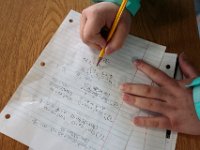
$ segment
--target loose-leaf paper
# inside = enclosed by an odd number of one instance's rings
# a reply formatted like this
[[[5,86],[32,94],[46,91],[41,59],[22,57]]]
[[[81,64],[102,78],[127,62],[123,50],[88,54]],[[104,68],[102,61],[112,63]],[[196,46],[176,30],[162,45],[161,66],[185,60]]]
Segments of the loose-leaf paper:
[[[80,14],[72,10],[65,19],[49,43],[19,86],[9,102],[0,114],[0,132],[13,138],[27,145],[36,150],[80,150],[84,149],[89,150],[122,150],[126,149],[135,150],[174,150],[176,141],[176,133],[172,133],[166,137],[166,130],[142,128],[135,126],[132,122],[134,116],[142,115],[148,116],[152,114],[126,104],[122,102],[119,86],[121,83],[128,82],[153,85],[151,80],[134,66],[132,62],[136,59],[142,59],[148,63],[158,68],[165,69],[166,63],[171,63],[171,69],[166,71],[172,76],[175,68],[176,56],[172,54],[168,54],[164,57],[165,51],[165,47],[133,36],[128,36],[123,47],[117,52],[111,55],[105,57],[97,68],[96,64],[99,52],[91,49],[81,41],[79,34],[80,18]]]

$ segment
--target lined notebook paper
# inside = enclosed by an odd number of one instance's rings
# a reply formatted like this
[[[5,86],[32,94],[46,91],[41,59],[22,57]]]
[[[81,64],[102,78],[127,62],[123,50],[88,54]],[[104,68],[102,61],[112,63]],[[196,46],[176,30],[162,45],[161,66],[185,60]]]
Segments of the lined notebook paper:
[[[65,19],[51,40],[17,89],[9,102],[0,114],[0,132],[9,136],[29,146],[35,150],[56,150],[54,149],[64,150],[68,149],[73,150],[85,149],[90,150],[130,150],[175,150],[176,134],[170,131],[155,129],[151,129],[136,127],[131,121],[135,115],[149,115],[149,113],[127,105],[121,100],[121,94],[119,88],[120,83],[128,82],[148,84],[152,85],[152,81],[145,75],[132,65],[132,61],[136,59],[142,59],[152,65],[166,72],[172,76],[174,72],[176,60],[176,55],[172,54],[165,54],[165,47],[133,36],[129,36],[121,50],[111,56],[107,56],[97,68],[96,61],[98,57],[98,52],[83,44],[79,36],[79,22],[80,14],[72,10]],[[170,69],[165,70],[167,64],[171,65]]]

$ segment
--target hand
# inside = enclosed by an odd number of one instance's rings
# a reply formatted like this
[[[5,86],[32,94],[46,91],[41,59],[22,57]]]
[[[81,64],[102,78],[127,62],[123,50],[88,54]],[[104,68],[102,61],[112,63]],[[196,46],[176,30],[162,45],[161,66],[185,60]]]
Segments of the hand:
[[[147,85],[127,83],[124,84],[120,87],[123,93],[123,100],[130,105],[135,106],[142,109],[147,110],[158,113],[160,115],[148,117],[140,116],[135,117],[133,121],[136,125],[145,127],[170,129],[171,130],[188,134],[200,135],[200,122],[197,117],[194,106],[193,101],[192,94],[192,90],[184,86],[190,83],[192,79],[198,76],[198,74],[194,67],[190,65],[186,58],[184,54],[179,55],[179,63],[182,71],[186,79],[178,81],[168,76],[163,72],[151,66],[140,60],[137,60],[135,63],[138,69],[150,77],[153,81],[159,85],[159,87],[156,87]]]
[[[124,12],[116,30],[111,40],[107,45],[106,41],[102,36],[100,32],[103,27],[108,27],[106,28],[110,29],[114,20],[116,15],[119,8],[117,5],[109,2],[102,2],[91,6],[83,10],[81,18],[80,33],[83,42],[90,46],[92,48],[99,50],[106,47],[106,54],[109,54],[117,50],[122,47],[123,43],[129,32],[131,23],[131,17],[130,13],[126,10]]]

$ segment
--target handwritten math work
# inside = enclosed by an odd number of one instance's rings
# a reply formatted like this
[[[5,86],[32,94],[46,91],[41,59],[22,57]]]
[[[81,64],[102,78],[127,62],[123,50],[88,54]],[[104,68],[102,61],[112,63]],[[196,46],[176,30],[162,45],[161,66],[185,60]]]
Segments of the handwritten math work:
[[[134,116],[139,115],[150,115],[150,114],[133,107],[124,104],[121,98],[121,94],[119,89],[119,85],[124,82],[128,82],[148,84],[152,84],[152,80],[136,69],[132,63],[133,59],[141,59],[157,67],[165,68],[164,58],[172,58],[171,56],[165,57],[165,47],[131,36],[128,37],[122,49],[111,56],[107,56],[102,62],[99,67],[96,67],[96,61],[99,53],[89,48],[80,40],[79,33],[79,19],[80,15],[77,12],[71,11],[59,28],[58,30],[18,88],[5,108],[0,115],[0,131],[5,134],[29,146],[35,150],[53,150],[57,149],[62,150],[68,149],[73,150],[114,150],[122,150],[126,149],[137,150],[173,150],[176,139],[176,134],[172,134],[170,139],[166,139],[166,131],[162,130],[146,129],[137,127],[131,122]],[[171,71],[172,76],[175,66],[175,56],[173,59],[167,62],[172,63]],[[9,118],[4,117],[9,114]]]

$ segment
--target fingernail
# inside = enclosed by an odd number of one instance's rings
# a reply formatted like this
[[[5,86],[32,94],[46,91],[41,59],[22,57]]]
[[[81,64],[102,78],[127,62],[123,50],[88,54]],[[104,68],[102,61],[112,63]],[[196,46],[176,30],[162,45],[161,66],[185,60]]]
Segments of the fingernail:
[[[109,53],[108,47],[106,47],[105,50],[105,55],[108,55]]]
[[[138,57],[132,57],[132,63],[134,63],[137,59],[138,61]]]
[[[103,47],[101,48],[105,48],[106,46],[106,42],[103,42],[101,46]]]
[[[181,55],[184,60],[187,60],[187,57],[183,51],[181,54]]]
[[[130,100],[128,95],[127,94],[123,94],[123,95],[122,99],[128,104],[132,103],[131,102],[131,100]]]
[[[136,125],[140,124],[139,123],[139,119],[136,117],[134,118],[133,119],[133,123]]]
[[[107,46],[105,50],[105,54],[108,55],[112,53],[111,49]]]
[[[124,85],[122,85],[124,84],[120,85],[120,88],[119,86],[120,90],[124,90]]]
[[[124,92],[121,97],[123,101],[124,100],[126,99],[126,94]]]
[[[141,63],[142,61],[138,59],[134,61],[135,66],[138,67]]]
[[[123,84],[119,86],[119,89],[123,91],[125,89],[125,85]]]
[[[109,55],[111,53],[109,51],[105,51],[105,56]]]
[[[126,98],[126,94],[124,93],[122,93],[122,99],[125,99]]]

